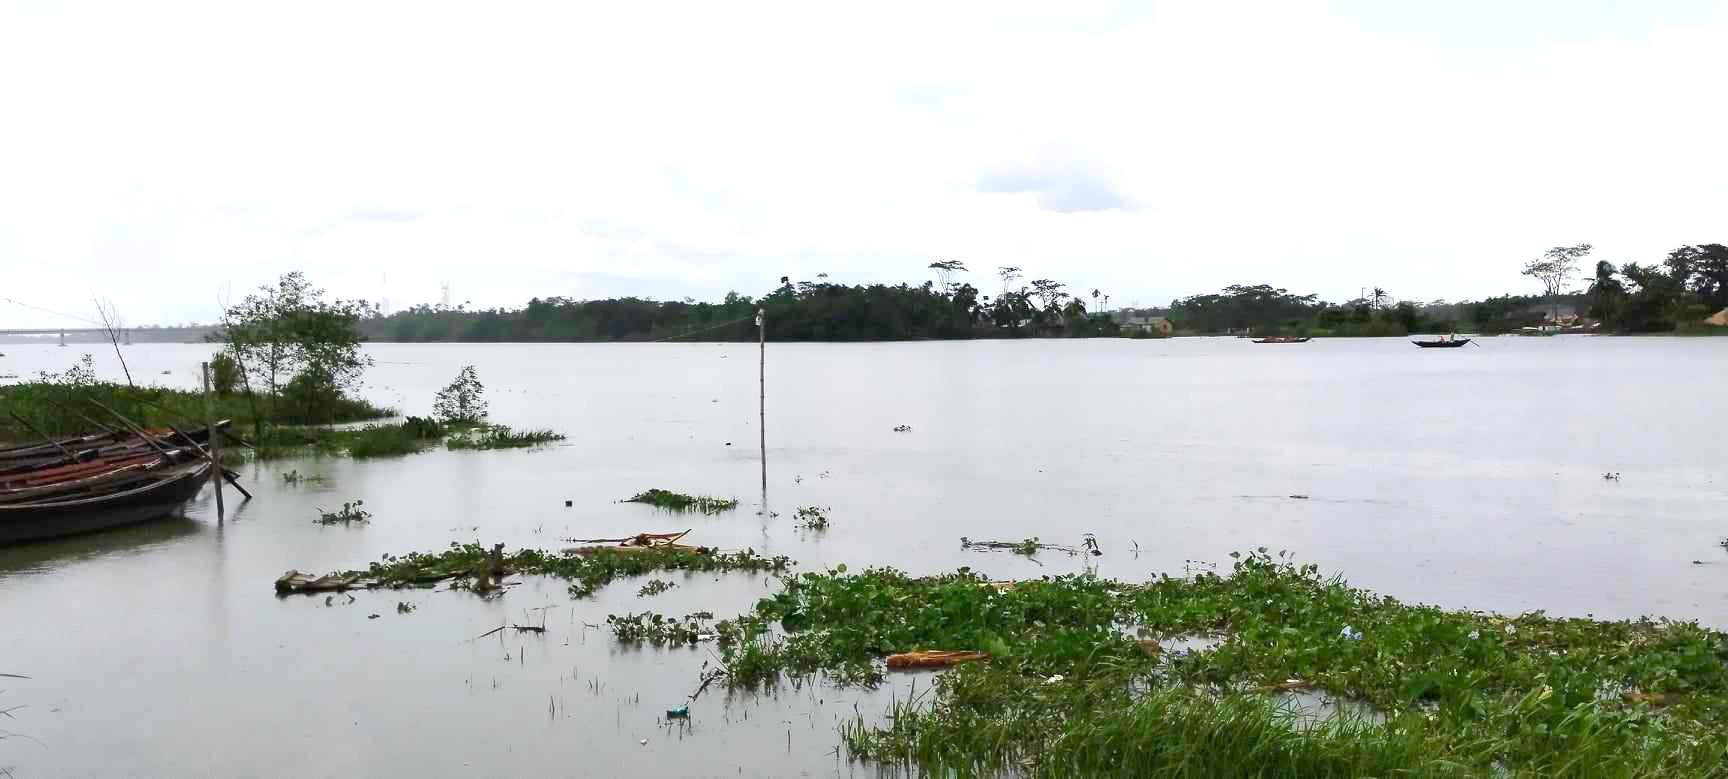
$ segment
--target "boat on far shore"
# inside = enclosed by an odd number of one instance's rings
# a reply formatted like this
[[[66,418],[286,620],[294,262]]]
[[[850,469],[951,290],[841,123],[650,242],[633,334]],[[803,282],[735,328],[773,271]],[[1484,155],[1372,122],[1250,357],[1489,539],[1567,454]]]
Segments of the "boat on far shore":
[[[1299,343],[1305,343],[1311,340],[1311,337],[1303,336],[1271,336],[1267,337],[1255,339],[1251,342],[1258,344],[1276,344]]]
[[[1426,341],[1412,341],[1416,346],[1424,348],[1456,348],[1464,346],[1472,342],[1472,338],[1456,338],[1449,336],[1445,336],[1438,339]]]

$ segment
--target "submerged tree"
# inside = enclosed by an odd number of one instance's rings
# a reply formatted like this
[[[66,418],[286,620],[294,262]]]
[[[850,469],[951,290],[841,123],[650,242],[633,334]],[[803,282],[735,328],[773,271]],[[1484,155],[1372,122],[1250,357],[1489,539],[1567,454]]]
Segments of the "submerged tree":
[[[370,305],[362,301],[324,300],[324,291],[313,287],[301,272],[287,273],[225,311],[214,339],[226,344],[224,353],[234,360],[254,413],[256,433],[261,436],[264,420],[312,422],[330,421],[335,412],[335,403],[356,384],[372,360],[360,352],[359,320],[371,313]]]
[[[481,423],[488,414],[488,403],[483,397],[484,388],[473,365],[466,365],[459,372],[455,379],[435,395],[434,414],[442,423],[455,425],[469,425]]]

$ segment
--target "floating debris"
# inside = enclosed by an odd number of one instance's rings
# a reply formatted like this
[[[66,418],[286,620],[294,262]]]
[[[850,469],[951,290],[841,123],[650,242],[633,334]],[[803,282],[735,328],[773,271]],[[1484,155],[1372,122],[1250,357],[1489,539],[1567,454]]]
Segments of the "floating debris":
[[[594,544],[608,544],[612,546],[595,546],[579,547],[563,550],[567,554],[588,554],[604,549],[626,551],[673,548],[698,551],[704,548],[677,543],[690,532],[690,528],[684,531],[668,533],[639,533],[631,537],[584,539],[567,538],[563,540],[573,543]]]
[[[988,660],[990,656],[986,652],[966,650],[922,650],[888,655],[886,659],[887,666],[892,669],[934,668],[947,667],[964,663]]]
[[[299,593],[338,592],[359,587],[362,577],[357,574],[346,575],[342,574],[333,574],[317,577],[291,569],[275,580],[275,591],[280,594]]]
[[[1038,537],[1031,537],[1018,542],[998,541],[973,541],[966,537],[961,537],[962,548],[978,551],[989,551],[1006,550],[1018,555],[1030,557],[1035,555],[1040,551],[1056,551],[1072,556],[1080,554],[1080,549],[1061,545],[1042,543]]]
[[[911,426],[903,424],[893,427],[893,431],[899,433],[904,433],[911,432],[912,430]]]
[[[348,524],[356,522],[364,523],[368,522],[372,514],[363,508],[364,500],[356,500],[352,502],[345,502],[339,511],[328,511],[319,506],[320,518],[316,521],[320,524]]]
[[[500,589],[503,576],[516,574],[552,576],[568,580],[571,597],[587,597],[619,576],[636,576],[662,571],[714,571],[783,572],[793,564],[787,556],[765,557],[750,549],[725,553],[708,547],[692,547],[665,541],[667,536],[678,538],[689,532],[662,535],[640,534],[650,539],[647,546],[600,546],[571,549],[559,553],[527,548],[505,555],[502,543],[488,549],[476,543],[453,543],[443,553],[411,553],[403,556],[387,555],[364,571],[341,571],[320,578],[292,570],[275,580],[278,594],[381,588],[428,587],[451,580],[451,588],[486,593]]]

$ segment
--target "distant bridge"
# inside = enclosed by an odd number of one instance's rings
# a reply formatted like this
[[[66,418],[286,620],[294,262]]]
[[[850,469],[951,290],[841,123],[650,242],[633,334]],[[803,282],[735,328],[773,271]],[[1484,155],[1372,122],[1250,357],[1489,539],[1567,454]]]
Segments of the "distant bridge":
[[[215,326],[197,326],[193,327],[125,328],[117,329],[116,334],[123,345],[138,342],[203,342],[206,336],[216,331]],[[65,345],[70,342],[85,343],[108,342],[110,333],[105,328],[56,328],[6,329],[0,328],[0,339],[10,339],[16,342],[50,336],[57,336],[59,345]]]

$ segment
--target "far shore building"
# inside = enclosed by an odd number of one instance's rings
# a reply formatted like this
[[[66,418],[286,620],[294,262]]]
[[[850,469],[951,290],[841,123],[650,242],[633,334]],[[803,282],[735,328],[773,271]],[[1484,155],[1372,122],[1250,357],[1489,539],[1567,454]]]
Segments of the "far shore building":
[[[1155,315],[1153,311],[1149,310],[1121,309],[1113,313],[1112,317],[1123,330],[1138,330],[1165,336],[1171,335],[1173,326],[1167,317]]]
[[[1703,320],[1703,324],[1718,326],[1728,326],[1728,307]]]

